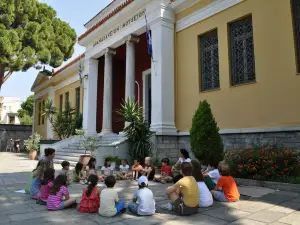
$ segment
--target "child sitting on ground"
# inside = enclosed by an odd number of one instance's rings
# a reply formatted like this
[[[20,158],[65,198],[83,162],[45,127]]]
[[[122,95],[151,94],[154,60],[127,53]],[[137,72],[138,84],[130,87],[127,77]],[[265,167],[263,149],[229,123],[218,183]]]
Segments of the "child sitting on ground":
[[[142,171],[141,173],[142,175],[147,177],[149,181],[150,180],[153,180],[154,178],[155,172],[155,168],[152,163],[152,158],[150,157],[146,157],[145,160],[145,166]]]
[[[138,160],[134,160],[134,165],[132,167],[132,178],[133,180],[137,180],[140,175],[141,171],[142,173],[143,168],[140,163],[140,160],[136,159]]]
[[[72,172],[72,181],[76,183],[80,183],[84,184],[86,183],[86,179],[83,169],[83,164],[79,162],[78,162]]]
[[[105,184],[107,188],[103,189],[101,192],[100,198],[101,204],[100,203],[99,213],[101,216],[108,217],[112,217],[117,215],[126,211],[124,207],[125,205],[123,201],[119,201],[118,195],[117,191],[113,189],[115,185],[116,181],[115,177],[113,176],[108,176],[105,180]]]
[[[97,175],[91,174],[88,179],[88,187],[84,189],[80,203],[78,209],[79,212],[84,213],[97,213],[99,209],[100,205],[100,192],[96,186],[98,182],[98,177],[96,176]]]
[[[219,169],[221,176],[215,188],[216,189],[211,191],[211,192],[215,200],[222,202],[234,202],[239,200],[240,196],[236,183],[234,179],[230,174],[230,169],[228,165],[229,164],[223,164],[219,166]]]
[[[211,190],[215,189],[216,184],[217,184],[220,177],[220,172],[219,174],[218,166],[219,162],[211,162],[210,165],[211,165],[211,169],[208,173],[204,173],[203,175],[204,177],[204,181],[207,186],[209,190]]]
[[[102,166],[101,170],[102,174],[102,178],[104,179],[109,176],[113,175],[113,169],[114,169],[111,165],[111,164],[110,160],[106,159],[104,165],[105,166]]]
[[[69,193],[67,186],[67,176],[63,175],[58,175],[55,180],[54,183],[53,187],[50,192],[47,202],[47,209],[52,211],[65,209],[76,205],[76,200],[70,198]]]
[[[121,165],[119,167],[120,171],[119,173],[119,177],[121,180],[125,180],[129,178],[129,165],[127,164],[127,160],[124,159],[121,161]]]
[[[42,181],[41,182],[40,194],[40,198],[41,199],[37,200],[37,204],[45,205],[47,204],[47,200],[49,196],[50,191],[53,186],[54,181],[55,177],[55,170],[51,168],[49,168],[44,172],[44,176]]]
[[[32,198],[33,199],[37,200],[40,199],[39,192],[40,194],[41,181],[43,178],[44,173],[47,169],[52,168],[53,168],[53,159],[55,156],[55,150],[51,148],[47,148],[46,150],[45,148],[45,158],[39,161],[38,165],[34,174],[34,177],[31,184],[30,189],[30,194]]]
[[[86,176],[88,177],[92,174],[96,175],[98,177],[98,181],[103,181],[103,177],[102,176],[98,176],[98,174],[96,168],[96,158],[92,157],[91,157],[89,161],[87,166],[86,167]]]
[[[187,162],[183,162],[181,165],[181,171],[180,171],[183,176],[184,177],[177,182],[177,183],[172,186],[167,188],[167,193],[169,198],[172,204],[162,205],[161,208],[172,211],[174,209],[177,214],[182,215],[190,215],[194,214],[198,212],[199,197],[199,193],[198,186],[194,177],[192,176],[193,170],[191,163]]]
[[[213,199],[212,195],[204,182],[204,178],[202,174],[201,167],[200,163],[196,160],[192,160],[191,163],[192,163],[193,171],[193,176],[195,179],[197,183],[199,192],[199,207],[210,207],[213,203]]]
[[[61,164],[62,168],[59,172],[59,175],[63,175],[67,176],[67,185],[69,185],[71,181],[70,178],[69,170],[70,164],[68,161],[63,161]]]
[[[161,174],[159,175],[155,175],[154,177],[154,181],[163,183],[163,184],[174,181],[173,180],[172,173],[172,169],[170,165],[170,162],[168,158],[163,158],[161,161],[162,165],[161,170]]]
[[[152,192],[148,187],[148,181],[147,177],[143,176],[141,176],[138,180],[139,189],[137,190],[135,194],[132,202],[128,204],[128,209],[135,214],[142,216],[146,216],[153,215],[155,212],[155,202],[154,197]]]

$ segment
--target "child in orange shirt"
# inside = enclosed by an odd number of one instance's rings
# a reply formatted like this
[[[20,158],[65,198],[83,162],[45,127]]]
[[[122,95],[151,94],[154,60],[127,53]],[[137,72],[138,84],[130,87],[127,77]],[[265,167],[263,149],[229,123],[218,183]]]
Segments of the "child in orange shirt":
[[[143,168],[140,163],[140,160],[134,160],[134,165],[132,167],[132,174],[133,180],[137,180],[141,174],[140,174],[143,169]]]
[[[233,178],[230,174],[230,170],[228,165],[226,164],[221,164],[218,169],[221,175],[216,186],[215,190],[210,191],[215,199],[216,200],[222,202],[234,202],[239,200],[240,196],[236,183]]]

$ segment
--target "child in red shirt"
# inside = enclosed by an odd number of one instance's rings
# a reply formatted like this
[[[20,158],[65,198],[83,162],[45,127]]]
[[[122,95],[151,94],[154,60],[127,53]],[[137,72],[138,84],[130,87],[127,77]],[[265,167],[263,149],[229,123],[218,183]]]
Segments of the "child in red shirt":
[[[215,190],[210,191],[215,199],[215,200],[223,202],[234,202],[239,200],[240,196],[236,183],[234,179],[230,174],[230,170],[228,165],[226,164],[221,164],[218,169],[221,175],[216,186]]]
[[[170,162],[168,158],[163,158],[161,161],[162,164],[161,173],[160,175],[155,175],[154,180],[155,181],[159,182],[164,183],[172,182],[173,180],[172,167],[170,166]]]
[[[97,213],[99,209],[100,205],[100,192],[96,186],[98,181],[98,177],[97,175],[91,174],[88,179],[88,187],[84,189],[80,203],[78,209],[79,212],[84,213]]]

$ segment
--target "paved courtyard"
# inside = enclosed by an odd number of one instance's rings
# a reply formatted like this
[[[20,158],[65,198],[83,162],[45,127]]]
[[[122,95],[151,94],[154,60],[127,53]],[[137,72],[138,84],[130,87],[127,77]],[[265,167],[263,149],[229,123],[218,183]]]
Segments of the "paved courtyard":
[[[133,225],[137,224],[146,225],[158,224],[163,225],[195,224],[200,225],[221,225],[225,224],[246,225],[262,225],[266,224],[279,225],[300,225],[300,194],[296,193],[281,191],[277,191],[263,196],[259,198],[254,198],[243,196],[239,202],[227,204],[215,202],[212,207],[198,210],[198,214],[187,217],[180,217],[171,212],[160,209],[159,206],[168,202],[164,193],[167,186],[154,183],[150,183],[150,188],[154,192],[157,208],[157,212],[154,216],[148,217],[137,217],[128,212],[120,216],[109,218],[103,218],[96,214],[80,214],[74,209],[70,209],[57,212],[48,212],[44,206],[38,205],[25,194],[15,193],[16,190],[24,189],[26,183],[30,172],[36,165],[36,161],[31,161],[21,154],[13,154],[0,152],[0,225],[35,225],[42,224],[49,225],[60,224],[67,225],[75,224],[98,225],[110,224],[117,225]],[[137,186],[137,182],[125,181],[118,183],[116,187],[119,194],[119,198],[125,200],[127,204],[132,198]],[[83,185],[76,185],[72,184],[70,188],[71,196],[79,201],[82,193]],[[60,169],[59,164],[55,168]]]

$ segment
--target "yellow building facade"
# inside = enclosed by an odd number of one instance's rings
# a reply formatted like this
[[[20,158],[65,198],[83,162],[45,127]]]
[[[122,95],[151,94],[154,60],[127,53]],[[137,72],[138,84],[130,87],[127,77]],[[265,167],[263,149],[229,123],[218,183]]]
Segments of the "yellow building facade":
[[[144,108],[145,117],[156,137],[155,144],[158,157],[169,157],[176,160],[180,148],[190,148],[189,131],[192,125],[192,119],[200,101],[207,100],[218,124],[226,149],[237,148],[245,148],[271,141],[280,141],[287,146],[300,147],[300,105],[298,105],[300,80],[300,19],[300,7],[297,0],[136,0],[115,0],[98,14],[85,24],[86,32],[78,37],[78,44],[86,48],[84,63],[84,85],[80,88],[78,72],[79,59],[72,61],[49,78],[39,74],[33,88],[36,97],[34,130],[48,138],[54,138],[49,123],[42,123],[39,111],[45,99],[52,98],[56,107],[62,108],[67,98],[75,108],[77,96],[80,92],[80,110],[83,114],[83,128],[89,135],[115,137],[114,142],[122,138],[117,132],[124,127],[115,113],[123,99],[130,97],[137,100]],[[147,26],[151,30],[152,44],[152,54],[150,58],[147,46]]]
[[[82,113],[83,109],[83,89],[80,83],[79,70],[79,58],[74,59],[76,60],[71,61],[59,70],[54,72],[53,76],[49,77],[42,72],[39,73],[32,87],[32,90],[35,94],[34,112],[34,116],[33,131],[39,133],[42,137],[42,139],[57,139],[56,133],[53,133],[51,125],[47,118],[43,115],[43,111],[45,103],[48,99],[52,100],[54,106],[57,112],[64,111],[66,107],[66,103],[69,102],[71,107],[73,107],[76,111],[76,113]]]

